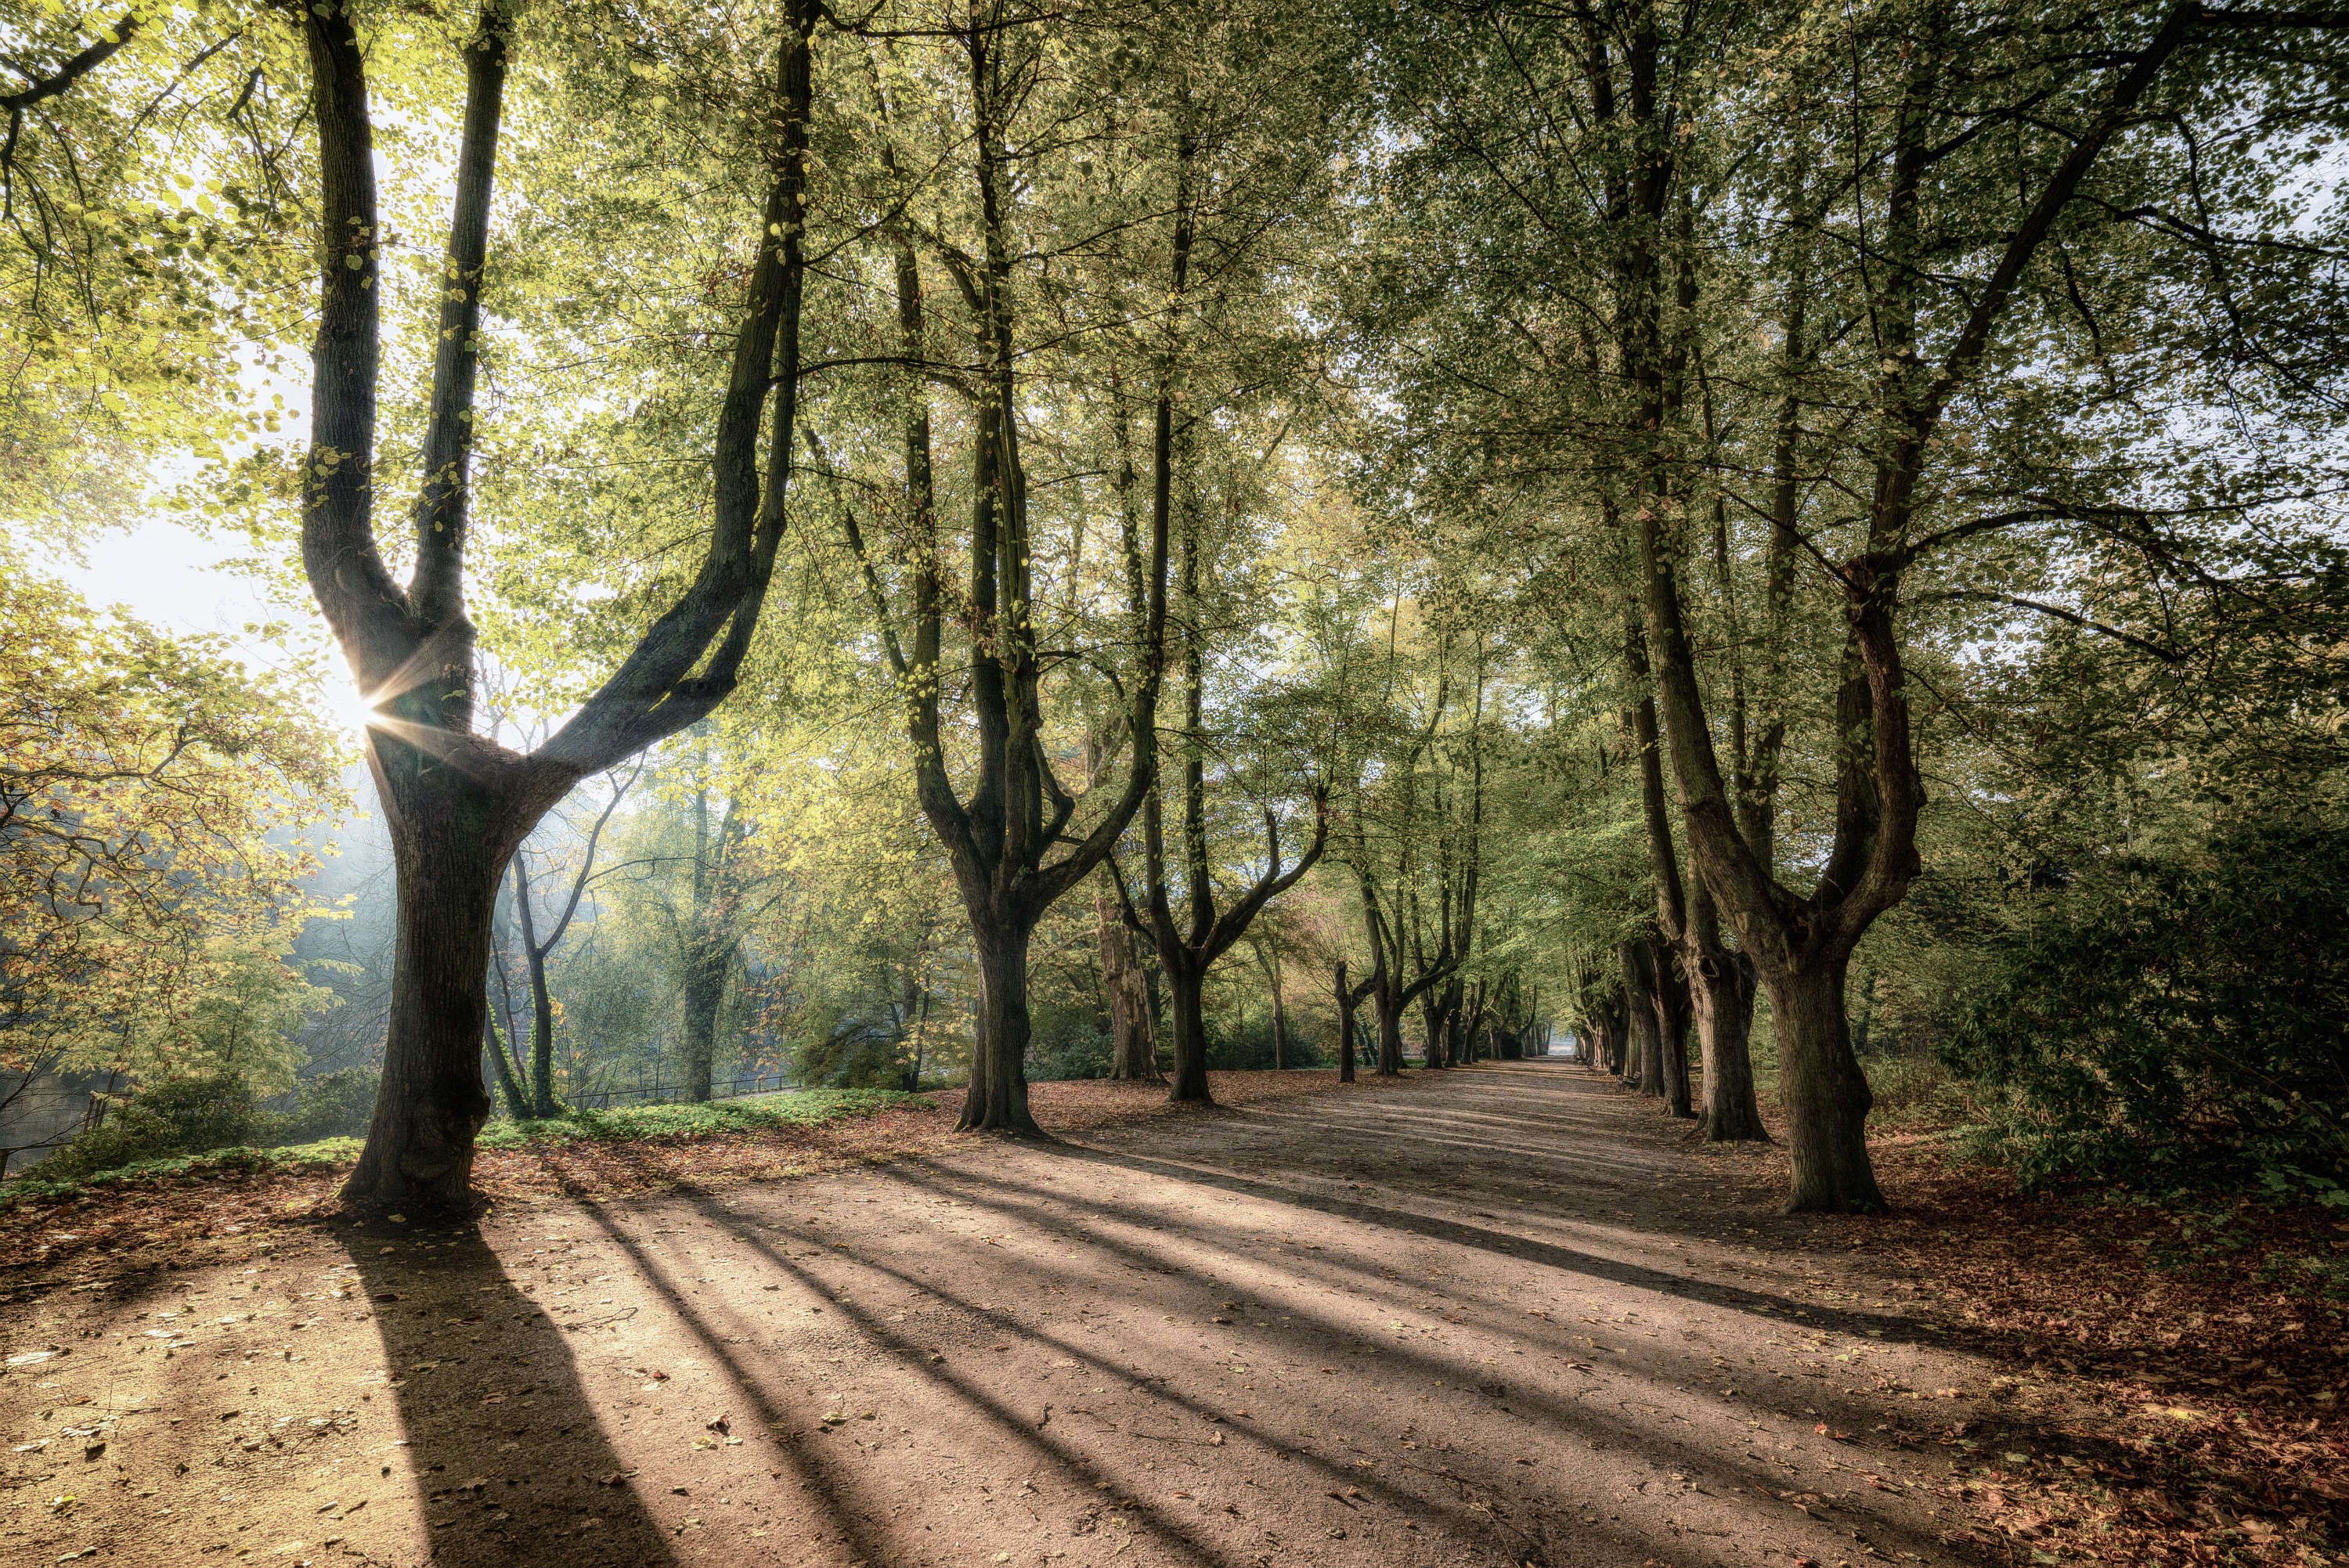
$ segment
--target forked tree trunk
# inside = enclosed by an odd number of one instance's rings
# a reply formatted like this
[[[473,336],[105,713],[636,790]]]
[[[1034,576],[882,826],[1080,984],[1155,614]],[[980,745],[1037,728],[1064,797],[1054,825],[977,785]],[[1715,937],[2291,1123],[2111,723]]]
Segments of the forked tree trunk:
[[[496,889],[523,835],[574,783],[703,718],[737,684],[782,535],[790,436],[795,418],[812,12],[792,1],[778,57],[773,123],[779,143],[761,226],[781,242],[758,246],[715,434],[709,545],[690,582],[606,680],[536,753],[520,757],[475,733],[475,632],[465,612],[465,552],[481,297],[512,12],[491,2],[463,49],[467,83],[445,263],[431,382],[419,443],[422,478],[413,511],[414,570],[405,587],[392,579],[378,541],[377,415],[382,356],[375,141],[362,40],[350,9],[314,5],[296,13],[312,73],[308,121],[316,131],[320,305],[312,357],[310,449],[302,500],[301,553],[310,588],[365,694],[383,717],[368,727],[367,753],[391,833],[398,883],[397,941],[383,1076],[367,1145],[343,1191],[347,1204],[465,1212],[474,1140],[490,1106],[479,1063]],[[779,434],[761,474],[761,427],[771,403]]]
[[[1847,959],[1839,957],[1815,969],[1762,975],[1770,997],[1780,1068],[1780,1096],[1791,1138],[1806,1153],[1795,1162],[1788,1207],[1791,1212],[1874,1212],[1885,1206],[1866,1148],[1865,1125],[1873,1093],[1851,1048],[1843,995]]]

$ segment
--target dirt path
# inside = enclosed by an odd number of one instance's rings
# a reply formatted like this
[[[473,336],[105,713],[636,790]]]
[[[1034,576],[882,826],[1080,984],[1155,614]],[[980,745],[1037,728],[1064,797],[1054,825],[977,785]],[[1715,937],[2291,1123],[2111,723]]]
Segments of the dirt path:
[[[161,1276],[140,1297],[55,1295],[9,1314],[11,1367],[0,1382],[0,1429],[14,1447],[0,1562],[511,1563],[1109,1564],[1673,1564],[1979,1561],[1938,1486],[1958,1452],[1932,1435],[1998,1408],[1989,1365],[1947,1350],[1845,1249],[1857,1224],[1774,1218],[1759,1155],[1696,1156],[1643,1107],[1571,1068],[1532,1064],[1426,1077],[1398,1091],[1327,1093],[1099,1131],[1052,1148],[1002,1145],[699,1195],[502,1205],[475,1233],[341,1226],[253,1261]]]

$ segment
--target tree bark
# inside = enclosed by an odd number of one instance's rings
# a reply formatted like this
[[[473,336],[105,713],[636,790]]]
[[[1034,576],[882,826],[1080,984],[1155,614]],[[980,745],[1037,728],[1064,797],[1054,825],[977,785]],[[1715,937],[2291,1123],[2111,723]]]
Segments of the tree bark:
[[[1401,1026],[1404,1004],[1398,987],[1383,988],[1376,997],[1378,1056],[1375,1074],[1381,1077],[1400,1077],[1403,1067],[1403,1044]]]
[[[1356,1081],[1356,1013],[1362,991],[1349,985],[1348,964],[1342,958],[1334,965],[1334,988],[1339,1015],[1339,1082],[1350,1083]]]
[[[1661,1045],[1657,1038],[1651,954],[1643,939],[1619,943],[1617,952],[1624,985],[1623,1059],[1618,1074],[1628,1086],[1642,1093],[1660,1093],[1661,1079]]]
[[[417,1207],[420,1212],[465,1212],[472,1206],[470,1181],[475,1138],[492,1109],[479,1058],[489,1019],[485,985],[499,884],[520,829],[511,807],[453,768],[426,763],[398,794],[383,789],[397,880],[396,944],[382,1082],[365,1148],[344,1192],[353,1202]]]
[[[1027,995],[1029,928],[1004,921],[977,935],[982,990],[978,1034],[974,1052],[971,1080],[956,1130],[994,1131],[1040,1138],[1045,1135],[1030,1113],[1024,1061],[1031,1033]]]
[[[1690,986],[1674,964],[1672,945],[1660,939],[1651,943],[1658,985],[1655,994],[1659,1040],[1661,1046],[1661,1081],[1658,1091],[1665,1102],[1668,1115],[1675,1119],[1694,1119],[1687,1058],[1692,1015]]]
[[[1146,968],[1134,949],[1134,935],[1123,918],[1112,882],[1114,872],[1105,863],[1099,872],[1100,883],[1094,898],[1098,943],[1112,1028],[1111,1078],[1130,1081],[1164,1081],[1156,1058],[1156,1024]]]
[[[1204,967],[1181,962],[1164,966],[1168,989],[1174,1075],[1169,1099],[1176,1102],[1207,1105],[1213,1103],[1208,1086],[1204,1023]]]
[[[692,1103],[707,1103],[712,1097],[715,1057],[717,1053],[717,1022],[730,966],[731,945],[712,953],[706,943],[694,943],[689,953],[682,987],[681,1026],[686,1098]]]
[[[1683,953],[1683,966],[1688,971],[1690,1000],[1702,1059],[1703,1096],[1700,1114],[1705,1141],[1770,1141],[1759,1109],[1750,1053],[1750,1038],[1756,986],[1754,969],[1742,953],[1730,952],[1721,942],[1710,894],[1701,876],[1692,879],[1692,941]]]
[[[510,1117],[517,1121],[530,1118],[531,1107],[524,1088],[515,1074],[506,1053],[506,1047],[497,1025],[495,1013],[485,1002],[486,1035],[484,1046],[492,1062],[500,1088],[505,1099]]]
[[[1795,1163],[1788,1207],[1791,1212],[1874,1212],[1885,1206],[1867,1150],[1865,1130],[1873,1094],[1851,1048],[1843,995],[1847,959],[1840,958],[1778,976],[1764,973],[1781,1063],[1800,1062],[1803,1070],[1790,1074],[1782,1068],[1780,1096],[1790,1126],[1806,1156]]]
[[[527,955],[533,1009],[532,1075],[531,1081],[534,1114],[543,1119],[556,1115],[552,1077],[554,1018],[546,956],[533,946]]]

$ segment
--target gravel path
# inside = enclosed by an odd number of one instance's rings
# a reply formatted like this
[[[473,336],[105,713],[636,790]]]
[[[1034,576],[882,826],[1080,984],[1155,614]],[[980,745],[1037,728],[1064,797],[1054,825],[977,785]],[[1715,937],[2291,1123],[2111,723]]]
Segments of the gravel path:
[[[0,1562],[508,1563],[1118,1564],[1611,1565],[1983,1562],[1945,1496],[1953,1423],[1982,1420],[2000,1397],[1987,1365],[1948,1351],[1855,1243],[1867,1222],[1775,1219],[1762,1154],[1705,1152],[1607,1082],[1565,1066],[1513,1063],[1101,1130],[1048,1148],[994,1143],[846,1172],[628,1200],[503,1204],[474,1232],[344,1226],[242,1265],[182,1272],[132,1299],[52,1296],[6,1326],[14,1365],[0,1381],[0,1429],[15,1446]]]

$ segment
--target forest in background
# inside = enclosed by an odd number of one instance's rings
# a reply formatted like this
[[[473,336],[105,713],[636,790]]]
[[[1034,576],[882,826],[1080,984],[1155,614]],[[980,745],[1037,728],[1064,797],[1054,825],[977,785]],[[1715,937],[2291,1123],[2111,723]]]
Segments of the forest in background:
[[[481,1119],[763,1084],[970,1088],[968,1126],[1025,1131],[1028,1078],[1142,1075],[1203,1099],[1207,1066],[1455,1064],[1570,1037],[1708,1137],[1790,1142],[1798,1208],[1874,1207],[1864,1129],[1904,1113],[1951,1124],[2029,1175],[2348,1200],[2349,816],[2344,814],[2340,22],[2245,5],[1521,7],[1278,5],[481,8],[10,6],[5,182],[0,798],[0,1096],[68,1078],[117,1107],[65,1160],[367,1130],[356,1195],[456,1201]],[[61,587],[45,561],[105,562],[116,531],[155,512],[240,542],[286,608],[243,642],[163,634]],[[357,673],[364,714],[319,696]]]

